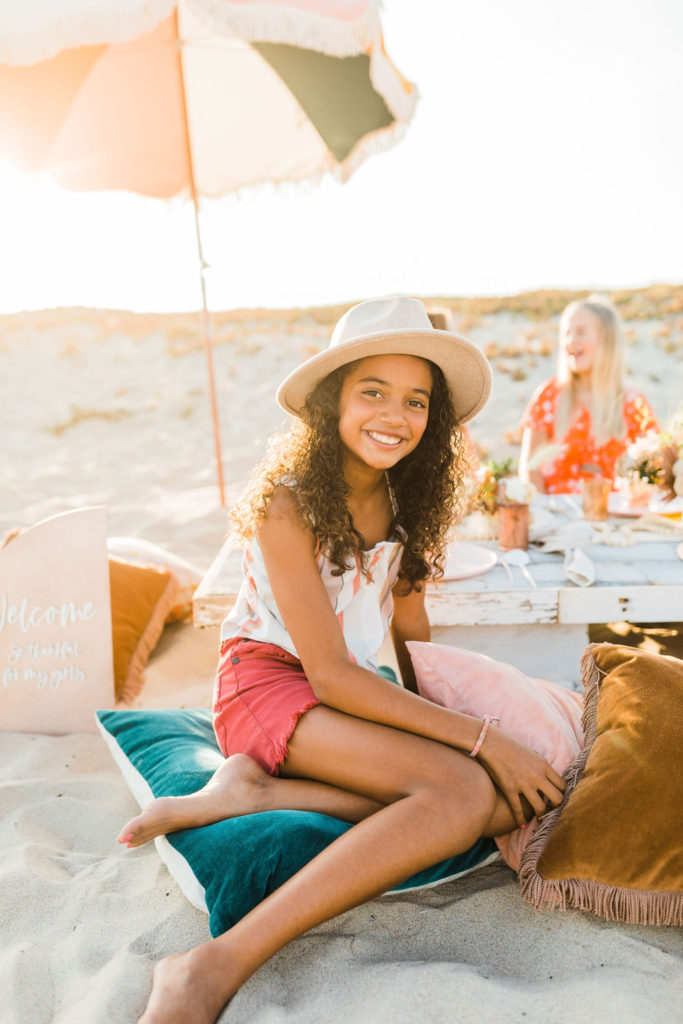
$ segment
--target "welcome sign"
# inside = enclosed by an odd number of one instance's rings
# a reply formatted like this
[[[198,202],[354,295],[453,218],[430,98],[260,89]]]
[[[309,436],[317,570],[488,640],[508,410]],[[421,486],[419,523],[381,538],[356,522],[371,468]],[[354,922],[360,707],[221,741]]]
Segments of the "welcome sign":
[[[44,521],[14,538],[0,553],[0,729],[57,734],[95,730],[94,715],[95,709],[113,707],[114,697],[112,640],[105,508],[89,508],[61,514]]]

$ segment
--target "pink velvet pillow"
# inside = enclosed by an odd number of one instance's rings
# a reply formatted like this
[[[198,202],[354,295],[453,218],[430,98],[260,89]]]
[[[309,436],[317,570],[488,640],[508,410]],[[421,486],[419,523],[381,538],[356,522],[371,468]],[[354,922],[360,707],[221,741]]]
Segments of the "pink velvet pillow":
[[[582,749],[583,735],[581,721],[583,702],[580,695],[549,681],[529,677],[514,667],[472,651],[438,644],[411,641],[407,643],[414,667],[420,694],[428,700],[457,711],[479,717],[489,713],[500,718],[499,728],[545,757],[560,774]],[[520,829],[495,839],[503,857],[514,870],[518,870],[522,852],[534,832],[537,822],[534,818],[525,829]]]

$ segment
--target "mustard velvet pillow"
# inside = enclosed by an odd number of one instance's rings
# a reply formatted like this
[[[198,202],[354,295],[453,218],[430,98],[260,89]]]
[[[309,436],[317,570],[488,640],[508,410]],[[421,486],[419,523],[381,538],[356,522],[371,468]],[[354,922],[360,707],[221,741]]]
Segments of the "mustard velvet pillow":
[[[177,581],[169,569],[137,565],[110,557],[109,563],[115,692],[117,702],[130,703],[140,691],[144,682],[143,672],[149,656],[160,637],[170,610],[175,601],[178,587]]]
[[[521,858],[520,877],[523,896],[535,907],[546,909],[572,907],[589,910],[609,920],[656,925],[683,925],[683,773],[681,769],[681,724],[683,720],[683,661],[633,648],[605,643],[588,646],[581,663],[584,692],[584,749],[564,773],[567,787],[562,805],[545,815]]]
[[[124,537],[109,537],[107,541],[108,554],[120,560],[144,566],[150,565],[169,570],[175,578],[178,585],[174,602],[168,613],[167,622],[173,622],[192,618],[192,601],[194,593],[203,576],[199,569],[180,557],[149,541],[140,538]]]

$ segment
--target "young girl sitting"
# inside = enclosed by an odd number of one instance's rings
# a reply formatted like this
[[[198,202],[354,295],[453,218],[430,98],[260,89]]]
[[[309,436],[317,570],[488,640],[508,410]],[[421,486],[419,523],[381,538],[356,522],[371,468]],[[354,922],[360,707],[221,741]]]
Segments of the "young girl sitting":
[[[597,472],[614,481],[617,460],[636,437],[658,427],[652,409],[642,394],[623,386],[624,364],[620,317],[612,303],[598,295],[571,303],[562,313],[556,377],[538,387],[522,417],[523,433],[519,475],[532,481],[541,493],[580,492],[582,478]],[[550,443],[562,445],[562,452],[544,462],[536,469],[530,469],[529,464],[537,450]]]
[[[222,626],[222,645],[214,697],[215,731],[226,760],[206,788],[188,797],[156,799],[121,831],[120,842],[135,847],[159,834],[271,808],[319,811],[356,824],[222,936],[157,965],[144,1022],[214,1022],[226,1002],[255,970],[286,943],[319,923],[391,888],[416,871],[469,848],[479,837],[504,834],[561,800],[564,782],[543,758],[484,721],[437,706],[419,697],[405,641],[429,639],[424,583],[440,574],[446,535],[462,490],[463,467],[460,426],[484,405],[490,390],[490,372],[483,354],[463,337],[433,329],[422,305],[415,300],[399,297],[361,303],[341,318],[328,349],[303,364],[279,387],[278,402],[296,419],[289,432],[277,440],[234,515],[246,539],[245,576],[237,604]],[[405,689],[375,673],[377,652],[390,629]]]

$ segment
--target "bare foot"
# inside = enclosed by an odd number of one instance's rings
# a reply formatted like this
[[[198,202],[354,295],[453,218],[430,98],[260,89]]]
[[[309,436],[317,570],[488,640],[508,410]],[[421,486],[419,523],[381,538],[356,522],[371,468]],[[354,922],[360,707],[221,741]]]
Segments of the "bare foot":
[[[243,754],[233,754],[222,764],[205,787],[193,794],[177,797],[163,797],[155,799],[137,816],[124,825],[118,837],[118,842],[132,848],[144,844],[157,836],[180,830],[199,827],[232,817],[256,812],[267,808],[266,803],[267,791],[274,781],[254,760]]]
[[[240,982],[236,977],[231,985],[229,965],[210,954],[208,943],[188,952],[163,959],[154,967],[152,992],[139,1024],[214,1024],[223,1007],[236,990]]]

